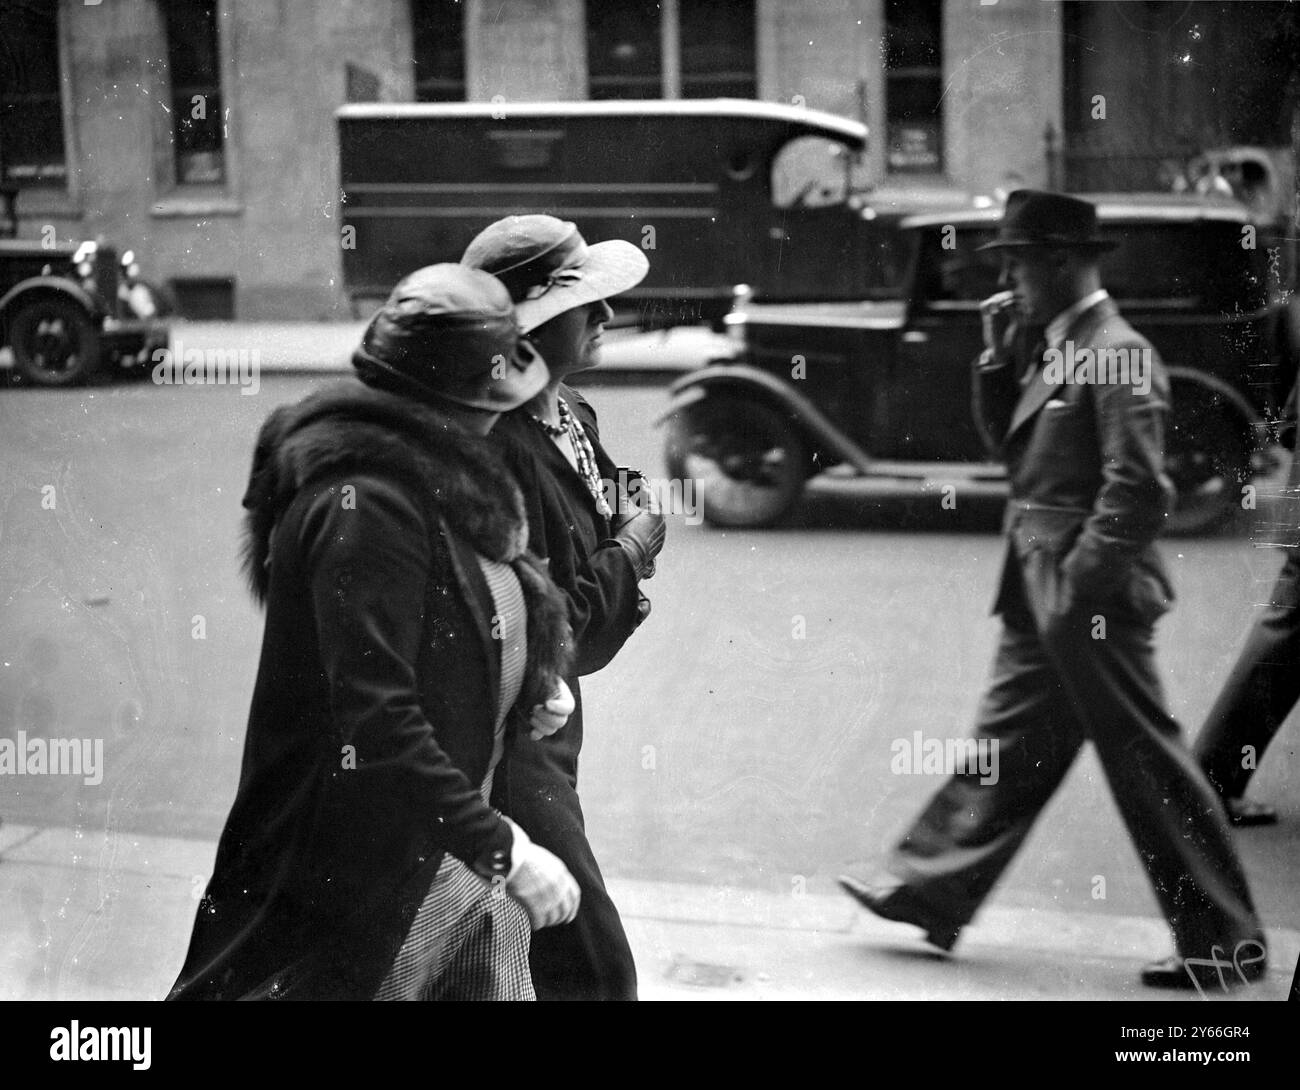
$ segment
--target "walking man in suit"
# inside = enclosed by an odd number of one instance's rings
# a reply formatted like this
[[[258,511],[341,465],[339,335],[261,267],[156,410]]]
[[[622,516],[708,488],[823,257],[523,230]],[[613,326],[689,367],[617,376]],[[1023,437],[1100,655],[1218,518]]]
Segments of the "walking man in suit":
[[[1300,519],[1290,518],[1289,540],[1284,541],[1285,559],[1266,606],[1252,627],[1237,659],[1196,740],[1193,753],[1215,789],[1221,794],[1233,825],[1247,826],[1275,824],[1278,812],[1271,806],[1244,797],[1252,775],[1270,742],[1300,699]],[[1293,506],[1300,495],[1300,453],[1294,454],[1286,495]],[[1295,421],[1300,383],[1292,391],[1285,417]]]
[[[1058,194],[1022,190],[1010,194],[994,248],[1003,254],[1003,283],[1012,289],[982,305],[986,351],[977,359],[974,380],[976,420],[993,451],[1006,461],[1011,489],[1004,527],[1008,542],[994,610],[1004,620],[1001,641],[975,729],[977,745],[998,747],[1001,775],[991,783],[974,771],[952,776],[890,853],[883,876],[844,875],[840,884],[861,904],[886,919],[919,925],[933,945],[949,950],[1010,862],[1087,739],[1095,745],[1116,802],[1174,935],[1177,954],[1142,969],[1143,984],[1177,989],[1256,981],[1265,971],[1264,939],[1221,805],[1180,739],[1179,726],[1166,709],[1152,650],[1153,627],[1173,596],[1154,543],[1174,490],[1163,471],[1163,433],[1169,381],[1151,345],[1124,321],[1100,283],[1099,254],[1112,245],[1096,237],[1096,211],[1090,203]],[[1021,323],[1047,328],[1018,375],[1015,345],[1025,343]]]

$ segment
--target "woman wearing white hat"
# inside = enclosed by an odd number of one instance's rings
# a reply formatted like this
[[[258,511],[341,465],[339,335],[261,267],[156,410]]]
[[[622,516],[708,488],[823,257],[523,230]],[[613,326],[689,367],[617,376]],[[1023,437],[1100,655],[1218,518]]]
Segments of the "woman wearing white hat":
[[[491,433],[521,485],[529,524],[531,549],[548,561],[551,576],[568,597],[577,650],[573,676],[567,679],[578,705],[564,728],[544,740],[518,739],[504,761],[493,801],[568,866],[583,892],[575,921],[536,934],[529,955],[538,999],[635,999],[635,967],[623,928],[586,837],[577,787],[577,761],[584,731],[579,676],[597,671],[610,661],[649,611],[638,584],[651,576],[664,539],[664,520],[658,513],[624,505],[610,483],[618,479],[615,464],[601,445],[594,410],[564,382],[568,376],[595,364],[604,323],[613,315],[605,300],[638,284],[648,272],[648,260],[636,246],[618,239],[587,245],[574,224],[546,215],[510,216],[489,226],[469,244],[461,263],[492,272],[509,288],[521,329],[545,359],[551,375],[549,384],[521,408],[503,415]]]

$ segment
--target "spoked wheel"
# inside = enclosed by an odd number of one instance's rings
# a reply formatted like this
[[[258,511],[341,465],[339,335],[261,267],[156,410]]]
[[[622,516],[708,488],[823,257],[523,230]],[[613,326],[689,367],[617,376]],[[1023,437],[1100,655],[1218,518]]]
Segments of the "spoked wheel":
[[[86,379],[97,367],[99,354],[98,335],[90,317],[82,307],[74,301],[59,297],[50,297],[27,304],[16,313],[10,324],[9,341],[18,371],[32,384],[53,387],[71,385]]]
[[[787,417],[764,403],[740,397],[709,395],[675,413],[669,424],[665,458],[671,475],[679,480],[695,479],[704,516],[713,525],[732,527],[758,527],[772,525],[788,513],[800,496],[807,476],[807,456],[798,432]]]
[[[1253,477],[1250,430],[1238,410],[1217,391],[1198,384],[1175,382],[1172,390],[1173,411],[1166,429],[1166,470],[1177,490],[1177,502],[1166,523],[1167,532],[1178,535],[1202,534],[1219,527],[1241,510],[1242,486]]]

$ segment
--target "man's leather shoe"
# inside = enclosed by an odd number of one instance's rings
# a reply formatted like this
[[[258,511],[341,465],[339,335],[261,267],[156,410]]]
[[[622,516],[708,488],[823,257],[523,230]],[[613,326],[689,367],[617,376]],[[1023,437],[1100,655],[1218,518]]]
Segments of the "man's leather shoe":
[[[1275,824],[1278,819],[1277,810],[1266,805],[1239,797],[1224,799],[1230,822],[1236,826],[1255,826]]]
[[[901,883],[871,886],[851,876],[842,875],[837,879],[840,886],[861,905],[881,918],[895,922],[907,923],[923,928],[927,942],[945,952],[952,950],[960,933],[961,925],[942,920],[918,900],[909,887]]]
[[[1264,944],[1260,941],[1238,944],[1237,952],[1243,956],[1235,960],[1229,955],[1203,959],[1187,958],[1176,955],[1145,965],[1141,971],[1141,983],[1156,988],[1207,991],[1212,994],[1264,979],[1267,971]]]

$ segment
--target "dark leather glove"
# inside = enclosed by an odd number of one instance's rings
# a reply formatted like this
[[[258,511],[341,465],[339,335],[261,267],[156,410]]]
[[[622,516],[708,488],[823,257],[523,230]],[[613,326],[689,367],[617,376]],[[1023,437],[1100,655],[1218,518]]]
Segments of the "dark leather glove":
[[[613,538],[625,551],[639,580],[648,578],[654,574],[654,559],[662,549],[666,535],[666,521],[662,515],[649,512],[641,512],[620,525]]]

